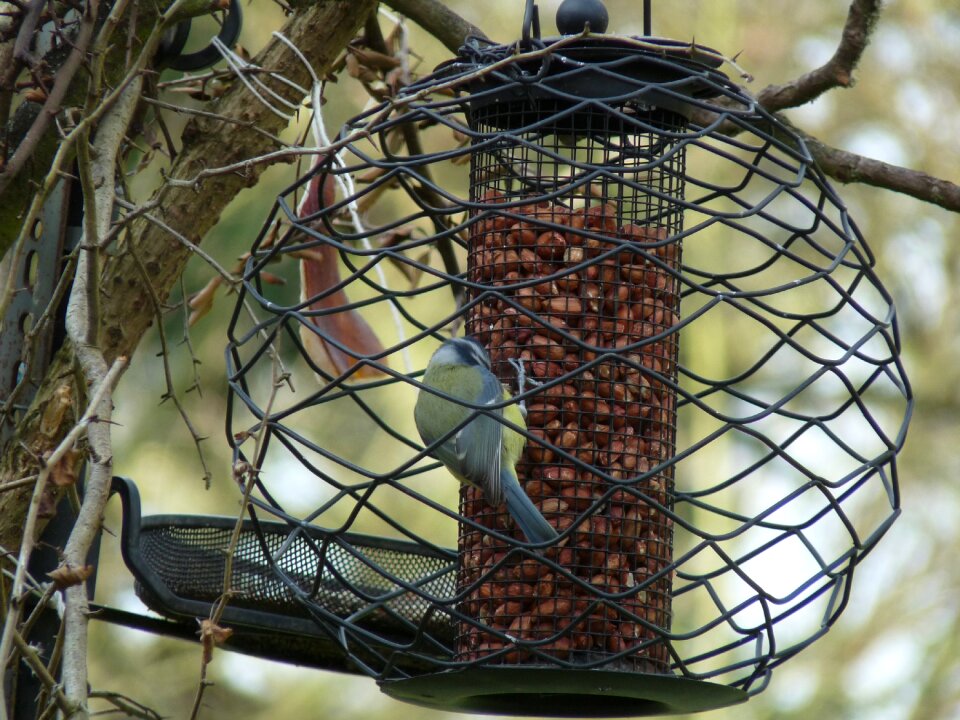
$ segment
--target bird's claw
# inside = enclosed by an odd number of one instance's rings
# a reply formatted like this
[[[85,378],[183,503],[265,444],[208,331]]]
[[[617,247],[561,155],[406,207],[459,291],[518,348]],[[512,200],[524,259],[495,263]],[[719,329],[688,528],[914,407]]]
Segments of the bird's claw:
[[[528,384],[538,388],[542,383],[532,379],[527,374],[522,360],[515,358],[509,358],[508,363],[516,370],[517,385],[518,395],[522,395],[525,391]],[[527,410],[525,400],[521,400],[517,402],[525,421],[527,416]]]

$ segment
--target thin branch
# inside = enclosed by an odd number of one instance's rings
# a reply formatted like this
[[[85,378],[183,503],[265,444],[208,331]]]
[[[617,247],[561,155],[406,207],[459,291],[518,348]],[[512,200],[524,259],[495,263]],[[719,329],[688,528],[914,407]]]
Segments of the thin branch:
[[[383,0],[385,4],[408,18],[426,30],[452,52],[456,53],[467,37],[471,35],[486,39],[485,33],[477,27],[452,11],[444,4],[436,0]]]
[[[63,692],[56,680],[50,673],[40,658],[36,650],[29,645],[19,632],[14,631],[13,640],[18,651],[47,690],[52,693],[56,705],[66,717],[70,717],[75,709]]]
[[[960,212],[960,185],[926,173],[873,159],[833,147],[795,127],[779,110],[801,105],[834,88],[851,86],[853,72],[865,51],[881,10],[881,0],[852,0],[840,43],[832,58],[821,67],[791,82],[768,86],[757,96],[757,102],[806,144],[815,162],[826,175],[842,183],[859,183],[894,191],[954,212]],[[703,128],[716,121],[717,113],[695,109],[692,121]],[[717,128],[717,132],[732,136],[744,131],[742,125],[726,121]],[[723,107],[729,104],[720,100],[717,105]]]
[[[207,464],[201,443],[207,438],[199,433],[192,422],[177,393],[169,360],[169,348],[164,327],[162,307],[160,300],[150,282],[147,271],[132,244],[128,246],[130,252],[134,253],[134,258],[142,277],[157,319],[157,324],[166,388],[163,400],[172,400],[194,442],[203,471],[203,478],[206,488],[210,488],[212,474]]]
[[[820,169],[829,176],[842,183],[859,183],[890,190],[933,204],[953,212],[960,212],[960,185],[916,170],[902,167],[832,147],[794,127],[793,131],[803,139]]]
[[[124,713],[126,718],[137,718],[141,720],[163,720],[163,716],[154,710],[121,693],[102,691],[91,691],[90,697],[104,700],[110,703],[119,711]]]
[[[790,82],[779,85],[770,85],[760,92],[757,99],[764,108],[772,112],[802,105],[815,99],[825,92],[838,87],[850,87],[853,83],[853,74],[868,44],[881,10],[882,0],[852,0],[839,44],[833,56],[822,66]]]
[[[218,273],[231,288],[236,287],[239,282],[238,278],[219,263],[209,254],[182,234],[178,232],[166,223],[148,212],[142,212],[141,214],[144,219],[162,229],[190,251],[200,257]],[[115,202],[122,207],[133,212],[137,212],[138,207],[116,196]]]
[[[69,55],[57,72],[55,82],[42,107],[39,114],[0,174],[0,197],[24,167],[49,126],[50,122],[59,111],[73,78],[80,66],[93,36],[94,25],[96,20],[96,2],[92,0],[86,4],[74,46]]]
[[[116,192],[116,181],[119,152],[142,93],[143,77],[138,75],[124,89],[98,126],[93,152],[88,154],[87,144],[81,136],[78,155],[84,189],[85,215],[84,231],[74,284],[67,309],[65,323],[68,336],[72,342],[84,380],[92,387],[98,389],[107,383],[108,365],[99,339],[101,327],[99,254],[102,238],[109,233]],[[84,567],[91,547],[100,530],[102,517],[108,499],[112,477],[111,394],[108,390],[100,399],[96,414],[104,421],[87,429],[90,456],[83,500],[63,552],[62,565],[68,568]],[[65,695],[77,708],[73,715],[82,720],[88,717],[87,629],[88,615],[88,599],[85,582],[81,580],[64,591],[64,647],[62,673]],[[95,78],[91,84],[97,88],[99,83]]]
[[[234,593],[233,584],[233,574],[234,560],[251,494],[259,474],[259,469],[243,462],[234,468],[235,477],[244,477],[242,502],[225,554],[223,581],[223,590],[209,617],[209,623],[214,628],[219,628],[222,616]],[[253,458],[260,459],[268,424],[267,420],[270,416],[278,392],[286,381],[285,372],[275,361],[272,365],[273,371],[273,380],[272,389],[256,437]],[[194,700],[190,720],[197,719],[205,688],[210,684],[206,679],[210,648],[207,642],[213,642],[204,637],[201,661],[200,680]]]
[[[198,189],[202,180],[220,175],[237,174],[244,176],[256,165],[269,165],[274,163],[287,161],[299,156],[324,154],[333,148],[342,146],[347,140],[354,141],[360,137],[360,133],[328,148],[317,148],[289,147],[223,166],[203,169],[191,178],[187,179],[168,177],[166,181],[169,186]]]
[[[51,472],[73,447],[91,423],[99,420],[97,412],[102,399],[110,391],[126,364],[126,357],[119,357],[111,368],[100,385],[96,388],[84,414],[46,460],[39,473],[24,524],[21,545],[10,593],[10,601],[0,642],[0,658],[8,657],[21,610],[20,598],[23,592],[29,561],[37,539],[37,524],[41,500]],[[0,714],[5,709],[5,702],[0,702]]]
[[[14,60],[27,64],[32,67],[37,64],[38,59],[30,53],[29,49],[42,11],[46,4],[46,0],[33,0],[23,18],[14,46]]]
[[[143,101],[147,104],[179,113],[204,117],[226,123],[240,126],[262,135],[268,138],[283,147],[287,147],[291,145],[276,135],[260,129],[251,121],[246,121],[234,118],[230,118],[223,115],[194,108],[184,106],[180,106],[149,97],[144,97]]]

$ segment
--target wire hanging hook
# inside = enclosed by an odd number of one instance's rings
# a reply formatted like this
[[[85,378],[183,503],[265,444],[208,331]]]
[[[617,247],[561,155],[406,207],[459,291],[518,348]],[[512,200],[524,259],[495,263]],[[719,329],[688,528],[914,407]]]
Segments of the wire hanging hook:
[[[538,41],[541,37],[539,18],[539,10],[534,0],[526,0],[524,16],[521,37],[524,44],[528,44],[531,39],[531,27],[533,32],[533,37]]]

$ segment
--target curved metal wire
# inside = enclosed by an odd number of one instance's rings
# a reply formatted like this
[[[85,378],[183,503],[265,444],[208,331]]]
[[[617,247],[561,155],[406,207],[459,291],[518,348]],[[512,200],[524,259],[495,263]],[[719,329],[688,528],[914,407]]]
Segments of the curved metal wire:
[[[804,142],[693,52],[658,53],[627,43],[612,51],[569,44],[521,55],[475,40],[455,63],[347,123],[339,137],[340,163],[328,159],[283,192],[252,249],[230,327],[227,360],[231,395],[228,434],[239,458],[261,469],[252,498],[255,514],[288,524],[291,539],[279,549],[262,539],[262,549],[303,611],[324,627],[363,672],[385,681],[442,669],[512,663],[667,672],[760,692],[774,669],[825,633],[846,606],[854,571],[900,513],[896,453],[902,447],[912,404],[891,297],[873,271],[873,258],[843,203],[814,164]],[[437,343],[463,324],[490,348],[495,368],[529,410],[521,481],[562,536],[554,551],[534,552],[496,509],[488,508],[470,490],[461,493],[418,438],[410,416],[425,362]],[[410,541],[443,558],[458,537],[458,569],[409,571],[349,540],[354,530]],[[295,277],[313,252],[339,267],[339,278],[307,299],[297,296]],[[299,196],[349,173],[358,187],[301,219],[295,212]],[[338,323],[352,311],[372,327],[383,347],[360,351]],[[350,612],[331,610],[318,588],[329,580],[351,597]],[[292,553],[309,554],[314,575],[283,571]],[[536,383],[519,388],[509,361],[519,359]],[[423,616],[397,613],[397,598],[411,599]],[[346,366],[331,365],[323,346],[350,359]],[[369,619],[386,616],[395,621],[388,633]],[[258,457],[248,457],[257,435],[265,439]],[[421,147],[412,147],[404,132],[419,133]]]

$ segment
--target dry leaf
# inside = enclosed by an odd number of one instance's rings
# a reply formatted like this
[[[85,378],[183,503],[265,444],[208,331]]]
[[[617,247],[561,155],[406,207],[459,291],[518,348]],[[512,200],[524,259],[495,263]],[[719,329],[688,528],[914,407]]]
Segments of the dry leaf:
[[[54,392],[51,398],[44,406],[40,426],[40,433],[45,437],[52,437],[60,427],[66,414],[73,404],[70,386],[62,383]]]
[[[340,311],[318,315],[306,315],[307,324],[300,325],[300,337],[311,360],[324,372],[337,376],[359,364],[353,354],[362,356],[382,353],[383,347],[365,319],[354,309],[344,309]],[[332,292],[328,291],[341,283],[337,249],[328,244],[300,253],[301,301],[318,298],[303,308],[305,313],[342,308],[349,306],[349,300],[342,288]],[[307,217],[334,203],[334,178],[328,174],[314,176],[308,186],[307,196],[301,210],[301,217]],[[359,379],[374,377],[380,374],[373,366],[361,365],[352,377]],[[340,349],[335,342],[349,349],[352,353]],[[323,190],[321,199],[319,189],[322,184]]]
[[[359,62],[369,68],[385,72],[398,67],[402,64],[398,58],[378,52],[369,48],[357,47],[351,47],[347,50],[357,58]]]
[[[92,575],[94,568],[91,564],[78,567],[74,567],[64,564],[49,573],[48,577],[52,580],[56,589],[61,590],[81,584]]]
[[[209,619],[203,619],[200,623],[200,635],[203,648],[203,660],[204,664],[209,664],[212,660],[214,647],[222,646],[233,634],[233,630],[229,628],[225,628],[218,625]]]
[[[47,99],[47,93],[41,88],[36,87],[25,90],[22,94],[24,100],[40,104],[45,102]]]
[[[364,83],[369,83],[378,79],[377,74],[366,66],[362,64],[358,58],[353,53],[348,53],[345,59],[345,62],[348,75],[359,80]]]
[[[78,478],[78,472],[80,451],[73,449],[65,453],[55,465],[51,468],[49,478],[52,484],[57,487],[68,487],[74,485]]]
[[[260,279],[266,284],[273,285],[282,286],[286,284],[286,280],[279,276],[262,270],[259,275]]]
[[[187,305],[191,311],[188,320],[188,326],[191,327],[203,317],[212,309],[216,291],[222,282],[221,276],[214,276],[201,290],[191,295]]]

